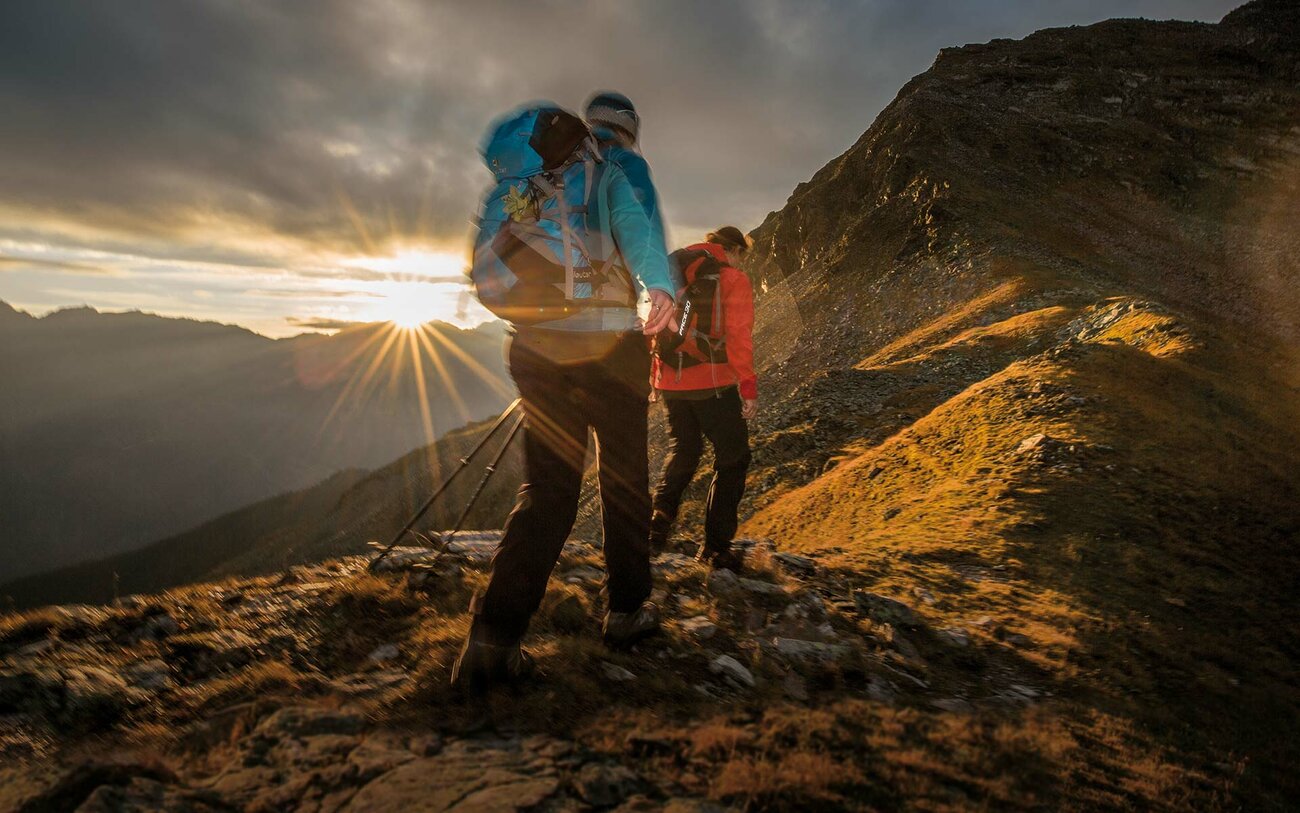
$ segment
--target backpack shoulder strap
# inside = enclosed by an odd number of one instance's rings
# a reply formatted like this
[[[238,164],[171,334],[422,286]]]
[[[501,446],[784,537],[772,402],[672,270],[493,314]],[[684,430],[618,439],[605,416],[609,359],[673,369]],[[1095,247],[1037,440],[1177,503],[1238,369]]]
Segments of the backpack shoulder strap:
[[[605,234],[609,217],[608,208],[604,203],[607,197],[602,194],[605,165],[598,154],[589,154],[584,163],[584,196],[587,238],[590,256],[589,261],[594,264],[605,260]]]

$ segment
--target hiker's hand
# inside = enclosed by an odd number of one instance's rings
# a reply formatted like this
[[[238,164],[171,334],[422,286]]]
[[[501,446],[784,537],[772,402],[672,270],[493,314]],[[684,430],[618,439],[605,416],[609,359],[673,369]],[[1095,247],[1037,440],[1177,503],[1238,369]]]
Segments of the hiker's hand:
[[[757,416],[759,403],[757,399],[743,399],[742,406],[742,417],[746,420],[752,420]]]
[[[672,319],[674,310],[674,302],[673,297],[663,291],[653,289],[650,293],[651,308],[643,329],[644,335],[656,335],[668,326]]]

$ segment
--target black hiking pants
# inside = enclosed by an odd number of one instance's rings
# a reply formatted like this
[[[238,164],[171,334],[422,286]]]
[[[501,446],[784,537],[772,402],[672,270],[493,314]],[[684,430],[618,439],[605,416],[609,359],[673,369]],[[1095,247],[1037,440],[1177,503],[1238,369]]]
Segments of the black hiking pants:
[[[678,397],[665,397],[671,446],[653,500],[654,510],[662,513],[671,521],[676,519],[683,493],[695,475],[704,449],[703,442],[706,437],[713,448],[715,459],[714,476],[707,496],[705,530],[705,549],[710,552],[728,551],[738,526],[738,507],[745,490],[745,478],[751,458],[747,424],[741,413],[742,401],[735,387],[723,391],[718,397],[709,397],[696,400]]]
[[[542,344],[516,336],[509,351],[510,371],[523,400],[525,477],[493,562],[488,586],[475,600],[476,621],[490,643],[509,644],[520,639],[543,598],[549,578],[577,516],[589,430],[595,435],[607,576],[605,587],[611,612],[634,612],[651,592],[649,533],[650,508],[647,447],[647,423],[650,357],[646,340],[641,334],[600,334],[596,336],[552,331]],[[575,346],[600,348],[576,353],[580,360],[571,363],[565,356]]]

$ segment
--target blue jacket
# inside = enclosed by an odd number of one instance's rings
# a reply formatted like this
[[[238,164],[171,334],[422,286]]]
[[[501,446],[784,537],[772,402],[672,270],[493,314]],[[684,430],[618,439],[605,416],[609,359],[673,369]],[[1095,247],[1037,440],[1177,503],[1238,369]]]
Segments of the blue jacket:
[[[630,183],[650,222],[651,240],[662,246],[667,255],[666,240],[658,198],[650,173],[648,163],[641,154],[634,149],[624,146],[610,130],[597,126],[593,131],[599,142],[602,157],[608,162],[620,167]],[[684,287],[684,281],[680,277],[680,272],[669,263],[672,289],[660,288],[668,291],[675,299],[676,291]]]

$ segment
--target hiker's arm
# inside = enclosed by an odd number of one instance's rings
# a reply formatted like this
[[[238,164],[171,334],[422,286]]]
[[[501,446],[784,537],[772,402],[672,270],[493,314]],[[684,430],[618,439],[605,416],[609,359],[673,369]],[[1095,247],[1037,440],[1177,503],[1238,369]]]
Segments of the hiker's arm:
[[[728,284],[724,286],[724,332],[726,343],[727,362],[737,379],[741,398],[748,402],[758,398],[757,379],[753,364],[753,338],[754,312],[752,286],[747,275],[736,269],[734,274],[728,274]]]
[[[607,170],[610,174],[608,192],[609,220],[612,234],[634,280],[639,294],[645,291],[662,291],[671,299],[675,299],[676,291],[669,268],[662,230],[656,230],[627,177],[617,165],[610,165]]]
[[[666,239],[656,190],[651,178],[649,166],[644,157],[633,151],[621,151],[618,163],[632,187],[635,196],[645,212],[650,224],[652,241],[666,248]],[[669,270],[672,277],[673,291],[679,290],[685,285],[673,263],[669,263]]]

